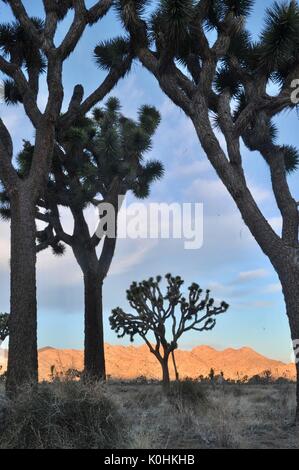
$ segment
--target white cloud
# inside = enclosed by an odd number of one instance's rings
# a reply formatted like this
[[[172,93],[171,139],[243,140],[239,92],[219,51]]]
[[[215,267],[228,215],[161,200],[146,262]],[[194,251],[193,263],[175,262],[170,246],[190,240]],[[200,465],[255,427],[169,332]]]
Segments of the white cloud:
[[[38,255],[37,270],[37,276],[40,284],[44,283],[51,287],[60,286],[69,286],[77,284],[82,281],[82,273],[75,259],[71,249],[68,247],[64,255],[60,257],[54,256],[51,249],[46,250]]]
[[[259,279],[264,278],[269,274],[267,270],[263,269],[257,269],[257,270],[242,272],[240,272],[238,278],[237,277],[237,282],[247,282],[254,281]]]
[[[112,263],[109,275],[118,275],[126,273],[131,271],[136,266],[141,264],[150,252],[157,245],[157,241],[151,241],[147,240],[142,242],[143,243],[137,242],[134,243],[134,252],[129,254],[121,255],[116,255]]]
[[[223,283],[216,281],[210,281],[208,284],[208,288],[210,289],[218,295],[225,295],[229,299],[234,299],[233,303],[236,303],[235,299],[237,299],[241,306],[243,304],[242,299],[247,298],[257,293],[256,285],[251,282],[262,279],[268,276],[269,274],[266,270],[262,269],[253,271],[241,272],[238,277],[229,282]],[[278,286],[281,290],[280,284],[272,284],[263,289],[263,293],[267,294],[279,291]],[[252,304],[251,301],[249,301],[250,305]],[[246,300],[246,305],[248,303]]]
[[[213,199],[220,199],[223,194],[227,195],[227,191],[223,183],[218,179],[208,179],[201,177],[193,181],[192,185],[186,190],[186,193],[191,195],[196,196],[200,194],[204,194],[208,197],[213,197]]]

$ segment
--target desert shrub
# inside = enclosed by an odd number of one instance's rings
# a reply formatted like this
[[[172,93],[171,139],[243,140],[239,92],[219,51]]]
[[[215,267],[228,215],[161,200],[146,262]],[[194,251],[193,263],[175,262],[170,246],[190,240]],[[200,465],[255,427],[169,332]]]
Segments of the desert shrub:
[[[278,377],[275,382],[275,385],[281,385],[290,386],[292,383],[292,381],[285,377]]]
[[[265,370],[264,372],[259,375],[255,375],[248,380],[248,384],[259,385],[267,385],[275,383],[275,379],[273,378],[272,373],[270,370]]]
[[[0,384],[4,384],[6,381],[7,373],[5,372],[2,374],[0,374]]]
[[[208,402],[205,389],[198,383],[194,381],[190,380],[185,380],[181,381],[178,381],[171,383],[167,392],[167,396],[171,404],[175,406],[179,412],[186,408],[193,408],[195,409],[203,406],[207,406]]]
[[[65,374],[65,378],[69,381],[74,381],[79,380],[82,376],[83,378],[83,373],[77,369],[71,368],[72,369],[68,369]]]
[[[141,390],[139,392],[134,398],[134,402],[132,403],[132,407],[137,404],[145,410],[156,406],[157,403],[161,403],[163,401],[164,397],[161,393],[160,389],[158,388],[148,386],[148,387]]]
[[[9,403],[6,414],[6,427],[0,435],[0,448],[26,449],[104,449],[117,448],[122,445],[122,438],[125,434],[125,424],[114,402],[107,394],[102,385],[84,384],[80,382],[65,382],[54,384],[41,384],[35,389],[28,387],[22,391],[15,400]]]
[[[232,423],[227,419],[220,419],[218,424],[214,430],[214,444],[216,448],[233,449],[237,449],[239,446],[238,438],[239,438],[238,434]]]
[[[148,413],[143,413],[139,418],[137,423],[131,426],[128,438],[129,449],[155,449],[159,444],[159,434],[161,437],[161,426],[158,420],[153,420],[149,426],[149,418]]]
[[[148,383],[147,377],[142,375],[136,378],[136,383],[139,384],[144,384],[144,385]]]

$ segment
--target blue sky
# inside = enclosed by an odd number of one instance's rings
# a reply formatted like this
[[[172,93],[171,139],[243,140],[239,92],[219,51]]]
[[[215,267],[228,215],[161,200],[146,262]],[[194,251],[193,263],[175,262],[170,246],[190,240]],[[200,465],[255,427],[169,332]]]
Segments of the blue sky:
[[[291,357],[290,335],[281,291],[276,274],[243,223],[238,211],[204,155],[191,124],[181,111],[174,106],[160,90],[154,80],[140,65],[135,64],[130,75],[121,82],[111,94],[120,98],[125,116],[135,117],[139,106],[146,103],[155,105],[161,112],[162,122],[155,137],[153,149],[150,156],[162,160],[166,169],[164,180],[154,186],[148,202],[202,202],[204,206],[204,243],[202,249],[195,251],[185,250],[182,240],[144,240],[130,241],[122,240],[118,243],[117,252],[104,290],[106,342],[119,344],[127,342],[118,339],[110,330],[107,318],[112,308],[126,305],[125,291],[132,280],[141,280],[148,276],[170,272],[181,275],[188,282],[196,281],[205,288],[210,287],[215,298],[227,301],[231,306],[226,315],[220,318],[214,331],[203,334],[191,334],[181,341],[180,347],[190,348],[199,344],[208,344],[217,348],[250,346],[263,354],[289,362]],[[41,253],[38,262],[39,341],[41,347],[47,345],[66,348],[83,348],[83,295],[81,274],[69,249],[64,259],[57,259],[49,252]],[[70,57],[64,68],[64,80],[66,104],[75,84],[82,83],[88,95],[106,75],[96,68],[92,54],[97,41],[121,34],[121,28],[114,14],[110,13],[100,24],[87,30],[75,54]],[[272,196],[268,169],[260,156],[243,149],[244,162],[250,186],[264,212],[275,228],[279,229],[280,218]],[[0,221],[0,311],[9,310],[9,225]],[[33,138],[33,130],[19,107],[8,108],[0,104],[0,113],[12,133],[15,145],[15,153],[19,150],[23,138]],[[278,120],[281,142],[297,145],[298,122],[296,113],[284,113]],[[273,2],[268,1],[258,2],[250,20],[250,29],[256,35],[263,25],[263,10]],[[38,15],[42,11],[39,7],[41,1],[24,1],[31,14]],[[11,18],[8,8],[0,1],[0,21],[7,21]],[[298,175],[294,175],[289,179],[292,189],[298,200]],[[39,100],[41,108],[46,100],[46,88],[42,83]],[[70,214],[64,213],[62,219],[65,226],[71,228]],[[96,221],[95,214],[92,210],[87,213],[92,227]],[[70,22],[69,18],[61,26],[61,36]]]

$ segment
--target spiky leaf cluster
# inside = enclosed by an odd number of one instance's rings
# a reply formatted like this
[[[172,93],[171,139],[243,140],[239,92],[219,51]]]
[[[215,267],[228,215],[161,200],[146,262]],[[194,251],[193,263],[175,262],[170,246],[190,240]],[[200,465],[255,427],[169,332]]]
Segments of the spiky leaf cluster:
[[[231,96],[238,97],[242,89],[242,85],[236,74],[232,69],[227,66],[222,66],[218,71],[215,78],[215,87],[216,91],[220,94],[227,90],[228,90]]]
[[[32,145],[29,141],[24,140],[22,149],[17,156],[16,160],[17,166],[17,170],[19,177],[23,179],[27,177],[29,174],[32,162],[33,155],[34,151],[34,147]],[[0,192],[0,216],[2,220],[6,221],[10,220],[11,214],[10,203],[9,199],[5,190]]]
[[[21,151],[18,155],[17,158],[17,163],[18,173],[21,178],[26,178],[29,174],[32,162],[34,151],[34,147],[29,141],[25,140],[23,142],[23,147]]]
[[[293,146],[289,145],[285,145],[281,147],[281,149],[284,155],[285,165],[285,166],[287,173],[292,173],[298,169],[299,165],[299,152],[297,148]]]
[[[43,2],[46,13],[50,13],[52,12],[56,13],[57,16],[60,21],[64,19],[67,14],[68,14],[69,10],[73,8],[73,0],[44,0]]]
[[[147,7],[151,2],[151,0],[117,0],[114,4],[119,17],[123,24],[126,29],[130,23],[134,22],[135,12],[141,18],[145,12]]]
[[[40,73],[44,71],[46,65],[45,58],[38,47],[27,32],[18,21],[11,23],[4,23],[0,24],[0,49],[4,55],[4,56],[9,58],[9,60],[17,65],[28,69],[32,68],[40,72]],[[44,25],[42,20],[34,17],[31,20],[37,30],[41,33],[43,29]]]
[[[139,283],[134,281],[127,292],[127,299],[134,313],[126,313],[120,308],[113,309],[110,319],[110,325],[120,338],[128,335],[132,342],[137,334],[149,344],[148,333],[152,334],[156,340],[158,351],[161,344],[170,351],[176,349],[180,337],[187,331],[207,331],[213,329],[216,323],[216,316],[227,311],[229,306],[224,301],[217,308],[214,304],[214,300],[210,297],[210,293],[208,289],[203,296],[203,291],[197,283],[192,283],[188,289],[188,294],[185,298],[181,289],[185,281],[179,276],[173,276],[168,273],[165,277],[166,283],[166,291],[164,295],[161,286],[162,277],[150,278]],[[171,334],[171,339],[166,338]],[[169,333],[167,330],[169,325]]]
[[[194,0],[161,0],[159,13],[163,20],[161,26],[165,26],[164,33],[164,38],[167,45],[172,45],[175,53],[181,50],[181,44],[188,40],[190,25],[193,17],[194,9]]]
[[[101,69],[110,71],[112,69],[119,68],[126,59],[128,58],[131,51],[129,40],[125,37],[117,37],[117,38],[110,40],[100,42],[96,47],[94,51],[94,56],[97,64]]]
[[[2,219],[4,221],[9,221],[11,216],[10,203],[9,198],[8,198],[6,193],[5,190],[1,190],[0,193],[0,219]]]
[[[211,0],[205,17],[205,25],[208,30],[214,29],[218,29],[221,23],[230,15],[232,19],[236,19],[240,24],[240,21],[251,13],[255,0]]]
[[[124,193],[128,190],[132,190],[137,197],[143,198],[148,196],[152,182],[162,177],[164,171],[160,162],[154,160],[144,162],[144,156],[152,147],[152,138],[160,122],[160,116],[158,112],[155,108],[148,106],[141,107],[138,114],[138,121],[136,122],[131,119],[125,118],[120,112],[120,105],[118,100],[111,98],[108,102],[105,109],[101,110],[97,109],[94,112],[98,128],[94,141],[96,149],[97,159],[97,163],[100,169],[105,187],[109,187],[112,177],[120,175],[122,179],[124,189]]]
[[[3,81],[4,91],[4,99],[6,104],[9,105],[18,105],[16,104],[23,102],[22,97],[15,83],[12,79],[6,79]]]
[[[299,34],[299,9],[296,2],[287,2],[285,1],[281,3],[275,2],[273,6],[267,10],[264,29],[261,36],[260,55],[261,66],[267,69],[269,73],[283,71],[288,68],[298,60]]]

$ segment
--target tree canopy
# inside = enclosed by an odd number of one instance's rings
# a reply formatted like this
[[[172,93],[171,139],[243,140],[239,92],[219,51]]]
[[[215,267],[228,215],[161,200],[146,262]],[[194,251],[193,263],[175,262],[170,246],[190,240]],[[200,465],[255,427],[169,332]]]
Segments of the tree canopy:
[[[162,364],[165,382],[169,382],[168,360],[171,353],[178,348],[178,342],[185,333],[192,331],[202,332],[212,330],[216,324],[216,317],[228,311],[229,305],[223,301],[217,307],[214,300],[210,295],[210,290],[203,291],[197,283],[192,283],[188,290],[188,294],[185,298],[182,289],[184,282],[180,276],[173,276],[168,273],[165,277],[167,286],[165,295],[162,291],[161,286],[162,277],[151,278],[140,283],[134,282],[126,293],[129,304],[134,311],[133,313],[127,313],[121,308],[114,309],[110,317],[111,328],[116,332],[120,339],[128,335],[132,343],[136,336],[140,336],[147,345],[149,349]]]

